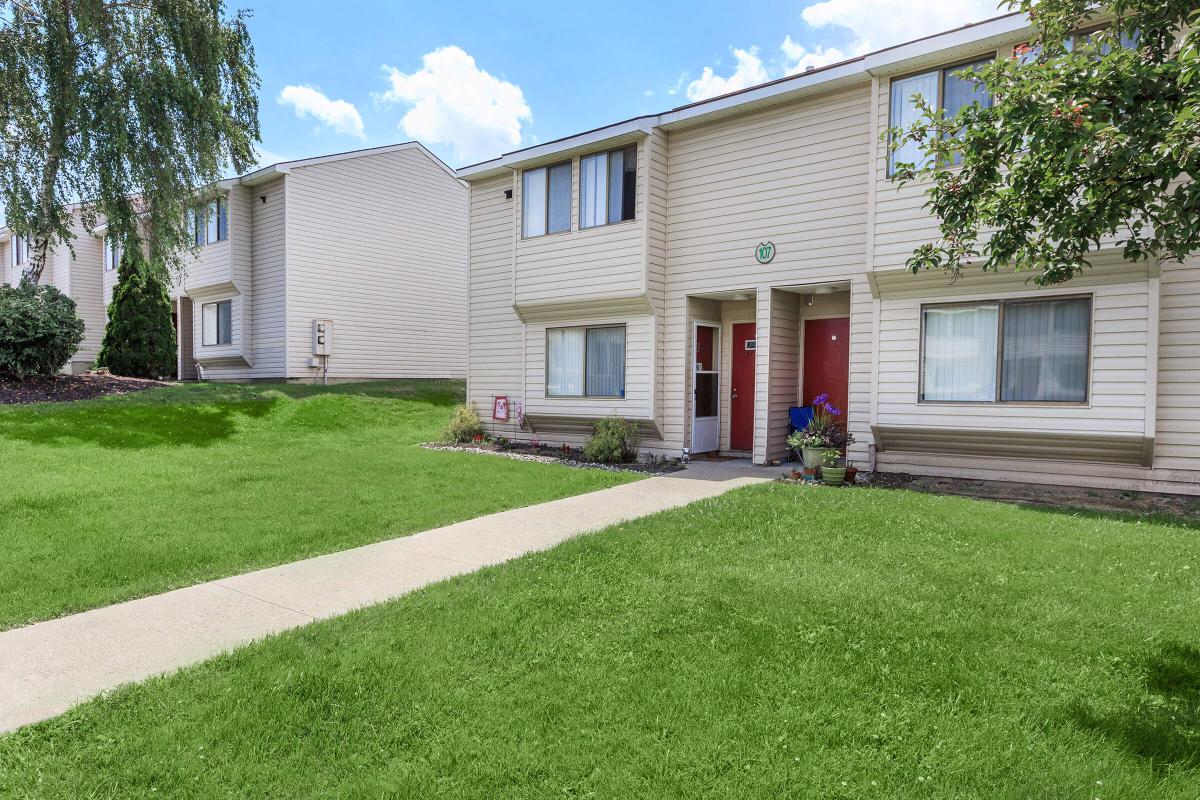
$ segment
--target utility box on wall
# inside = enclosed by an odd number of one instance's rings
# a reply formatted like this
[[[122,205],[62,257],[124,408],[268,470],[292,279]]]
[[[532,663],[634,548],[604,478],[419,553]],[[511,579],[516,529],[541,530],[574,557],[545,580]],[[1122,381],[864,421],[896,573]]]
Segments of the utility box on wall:
[[[313,319],[312,324],[312,354],[315,356],[329,356],[332,352],[332,320]]]

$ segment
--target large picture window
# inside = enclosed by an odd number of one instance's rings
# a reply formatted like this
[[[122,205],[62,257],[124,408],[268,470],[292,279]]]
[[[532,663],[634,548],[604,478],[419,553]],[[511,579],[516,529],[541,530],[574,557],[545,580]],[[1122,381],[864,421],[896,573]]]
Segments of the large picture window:
[[[202,344],[207,346],[232,344],[232,326],[231,301],[226,301],[202,304]]]
[[[1007,402],[1086,403],[1088,398],[1091,299],[1075,297],[1049,300],[1013,300],[923,307],[922,316],[920,401],[925,402]]]
[[[992,100],[983,85],[969,74],[973,69],[987,63],[992,59],[986,59],[979,61],[891,80],[890,116],[889,123],[890,128],[908,129],[921,117],[914,97],[918,95],[945,111],[947,117],[952,117],[965,107],[975,104],[989,106]],[[921,143],[909,141],[890,154],[888,174],[893,174],[898,163],[914,163],[920,166],[929,164]]]
[[[637,145],[630,145],[620,149],[580,158],[580,228],[587,228],[635,219],[636,193]]]
[[[546,394],[550,397],[625,397],[625,362],[626,330],[624,326],[593,327],[556,328],[547,330],[547,363]]]
[[[553,233],[569,231],[571,226],[571,192],[572,170],[570,161],[561,164],[524,171],[522,181],[522,208],[523,236],[527,238]]]

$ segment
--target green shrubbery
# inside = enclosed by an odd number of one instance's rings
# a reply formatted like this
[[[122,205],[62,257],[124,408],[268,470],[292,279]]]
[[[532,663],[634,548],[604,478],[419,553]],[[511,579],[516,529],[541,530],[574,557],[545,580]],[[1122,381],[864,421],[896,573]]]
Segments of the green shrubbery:
[[[165,270],[152,268],[136,255],[128,254],[122,260],[119,268],[118,279],[108,311],[108,321],[97,363],[117,375],[146,378],[160,378],[171,375],[176,363],[176,339],[172,318],[171,303],[166,285]]]
[[[594,428],[594,434],[583,447],[583,453],[590,460],[603,463],[628,463],[636,461],[639,451],[640,438],[636,424],[627,421],[614,415],[597,421]]]
[[[22,378],[32,375],[52,375],[64,366],[75,354],[84,336],[84,323],[77,315],[75,301],[54,287],[38,285],[27,280],[16,287],[0,286],[0,372]]]
[[[480,419],[476,411],[470,405],[460,404],[453,409],[450,420],[444,432],[445,438],[449,441],[459,443],[471,442],[477,436],[482,436],[484,432]]]

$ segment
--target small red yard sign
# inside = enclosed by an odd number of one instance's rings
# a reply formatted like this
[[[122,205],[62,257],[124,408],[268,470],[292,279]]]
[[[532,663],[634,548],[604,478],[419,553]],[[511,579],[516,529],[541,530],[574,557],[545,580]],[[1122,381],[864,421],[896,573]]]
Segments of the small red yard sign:
[[[493,410],[492,419],[504,421],[509,419],[508,400],[507,396],[495,396],[493,402]]]

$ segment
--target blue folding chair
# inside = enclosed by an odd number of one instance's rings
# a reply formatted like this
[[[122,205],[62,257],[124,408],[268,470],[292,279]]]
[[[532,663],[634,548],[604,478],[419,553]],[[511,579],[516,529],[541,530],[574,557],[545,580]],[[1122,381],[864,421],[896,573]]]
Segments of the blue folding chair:
[[[804,429],[812,420],[814,411],[812,406],[806,406],[802,407],[789,407],[789,436],[796,431]],[[795,454],[794,452],[789,451],[789,459],[794,460]]]

